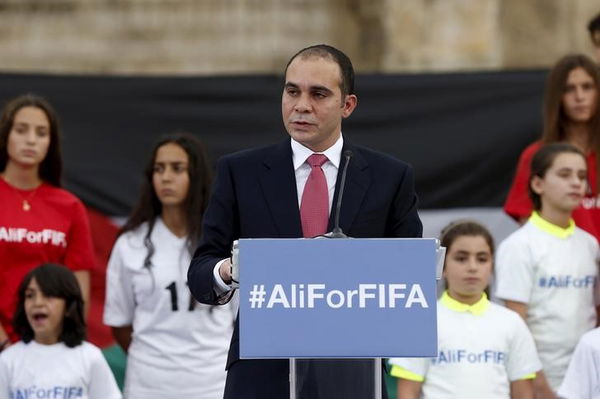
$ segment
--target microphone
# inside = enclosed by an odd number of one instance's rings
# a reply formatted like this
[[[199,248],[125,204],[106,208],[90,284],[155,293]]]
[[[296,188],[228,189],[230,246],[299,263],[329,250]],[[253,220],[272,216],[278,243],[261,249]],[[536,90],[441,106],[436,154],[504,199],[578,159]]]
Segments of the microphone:
[[[333,231],[325,235],[330,238],[348,238],[343,232],[339,225],[339,221],[341,208],[341,204],[344,191],[348,166],[353,155],[353,152],[350,150],[346,150],[342,153],[346,160],[342,174],[341,178],[339,194],[336,205],[335,213],[334,226]]]

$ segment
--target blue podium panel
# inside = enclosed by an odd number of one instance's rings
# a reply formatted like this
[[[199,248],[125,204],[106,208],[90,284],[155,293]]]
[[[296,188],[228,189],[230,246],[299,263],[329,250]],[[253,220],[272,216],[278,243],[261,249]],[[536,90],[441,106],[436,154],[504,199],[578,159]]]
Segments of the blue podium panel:
[[[436,241],[432,239],[244,239],[239,241],[240,288],[240,354],[242,358],[291,358],[434,357],[437,353],[436,295],[435,260]]]

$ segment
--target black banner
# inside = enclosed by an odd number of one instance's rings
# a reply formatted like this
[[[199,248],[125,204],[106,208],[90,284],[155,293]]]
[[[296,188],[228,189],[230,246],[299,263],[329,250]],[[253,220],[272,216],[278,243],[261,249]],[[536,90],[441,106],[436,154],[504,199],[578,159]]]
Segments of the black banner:
[[[126,215],[136,198],[143,166],[158,135],[183,130],[196,134],[203,140],[213,161],[223,154],[279,141],[287,135],[282,124],[280,103],[283,78],[278,76],[160,77],[113,77],[0,74],[0,100],[4,101],[29,91],[44,96],[57,108],[62,122],[65,166],[65,185],[87,204],[109,215]],[[342,127],[345,138],[391,154],[412,164],[415,169],[421,208],[496,207],[503,203],[520,151],[539,136],[541,125],[541,104],[545,71],[513,71],[503,72],[406,75],[359,75],[355,82],[360,105]]]

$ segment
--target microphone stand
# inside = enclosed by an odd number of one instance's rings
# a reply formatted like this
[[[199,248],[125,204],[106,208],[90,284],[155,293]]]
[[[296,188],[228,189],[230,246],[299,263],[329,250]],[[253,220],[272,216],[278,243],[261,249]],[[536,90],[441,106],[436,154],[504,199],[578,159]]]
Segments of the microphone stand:
[[[349,238],[342,230],[339,223],[341,207],[342,199],[344,192],[345,185],[348,166],[353,155],[353,152],[350,150],[345,150],[343,154],[346,160],[342,174],[341,178],[339,194],[337,202],[335,211],[336,211],[334,222],[334,227],[332,231],[324,235],[324,237],[329,238]]]

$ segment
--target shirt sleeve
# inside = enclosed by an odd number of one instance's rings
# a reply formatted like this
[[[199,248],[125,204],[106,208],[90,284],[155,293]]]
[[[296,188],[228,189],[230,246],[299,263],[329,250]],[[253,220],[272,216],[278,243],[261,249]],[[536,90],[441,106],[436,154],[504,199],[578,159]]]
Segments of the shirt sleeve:
[[[534,271],[533,258],[529,247],[523,236],[517,237],[513,235],[500,244],[497,254],[496,261],[496,295],[499,299],[516,301],[523,303],[529,303],[534,283]]]
[[[220,297],[227,293],[232,289],[231,284],[226,284],[221,278],[219,272],[220,266],[228,259],[226,258],[217,262],[213,270],[214,288],[216,294]]]
[[[65,265],[74,271],[83,270],[90,270],[94,268],[95,264],[95,260],[91,235],[88,217],[85,209],[82,203],[76,199],[72,211],[72,223],[68,233],[67,243],[67,248],[64,261]]]
[[[510,381],[515,381],[523,378],[542,369],[542,365],[538,357],[534,340],[526,324],[517,313],[510,311],[509,314],[513,320],[514,330],[509,347],[508,359],[506,364],[508,377]]]
[[[577,345],[569,364],[566,374],[560,387],[558,392],[559,398],[576,399],[582,399],[595,398],[600,390],[600,384],[599,380],[600,371],[598,361],[600,360],[600,356],[595,355],[593,348],[585,339],[588,336],[584,336]]]
[[[90,399],[121,399],[122,397],[121,393],[116,383],[114,376],[100,350],[95,347],[90,345],[89,348],[90,363],[89,376],[89,385],[88,390]]]
[[[525,149],[520,156],[515,175],[504,205],[504,211],[510,216],[516,220],[530,216],[533,207],[528,192],[531,159],[539,147],[539,143],[534,143]]]
[[[135,310],[135,301],[131,276],[126,267],[124,252],[125,236],[120,236],[115,245],[109,259],[106,275],[106,294],[104,312],[103,318],[106,325],[117,327],[127,326],[132,324]]]
[[[0,399],[9,399],[10,393],[10,389],[9,384],[10,380],[8,367],[1,355],[0,358]]]
[[[390,374],[394,377],[420,382],[424,382],[429,367],[430,359],[428,358],[390,358],[389,362],[392,367]]]

